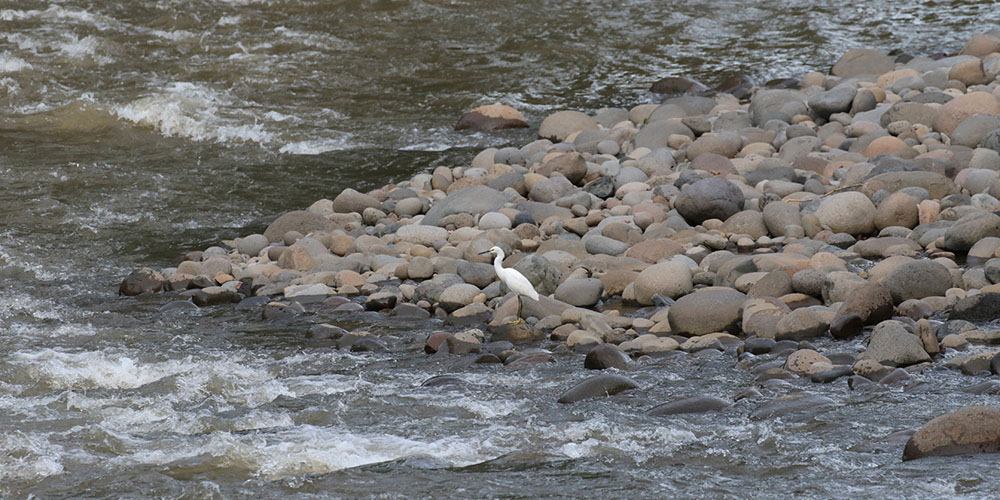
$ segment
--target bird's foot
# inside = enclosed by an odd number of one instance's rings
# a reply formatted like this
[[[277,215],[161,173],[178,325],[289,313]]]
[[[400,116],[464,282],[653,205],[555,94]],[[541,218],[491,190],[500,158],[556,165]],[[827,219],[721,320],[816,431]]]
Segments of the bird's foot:
[[[525,323],[524,319],[520,318],[516,318],[518,319],[509,322],[508,324],[514,325],[518,324],[522,324]]]

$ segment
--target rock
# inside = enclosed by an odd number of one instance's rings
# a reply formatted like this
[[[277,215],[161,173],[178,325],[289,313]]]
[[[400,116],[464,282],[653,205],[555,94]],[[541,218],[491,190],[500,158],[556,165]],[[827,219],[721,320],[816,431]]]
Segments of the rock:
[[[830,332],[832,337],[839,340],[846,340],[854,337],[862,332],[864,325],[864,320],[856,314],[845,314],[847,315],[838,316],[830,323]]]
[[[499,229],[510,229],[512,226],[512,222],[508,216],[498,212],[489,212],[482,215],[477,226],[482,230]]]
[[[526,323],[507,323],[491,328],[491,342],[510,342],[511,344],[518,345],[528,344],[540,341],[544,337],[543,333],[539,330]]]
[[[252,234],[242,238],[237,238],[236,243],[236,248],[239,253],[253,257],[258,255],[269,243],[268,239],[264,235],[258,234]]]
[[[836,62],[831,70],[831,74],[837,76],[844,78],[848,78],[863,75],[881,75],[894,69],[894,63],[893,59],[884,53],[875,50],[867,49],[850,49]]]
[[[817,114],[823,117],[827,117],[834,113],[845,112],[850,110],[855,97],[857,93],[857,89],[853,85],[843,84],[835,87],[827,91],[816,94],[809,98],[807,102],[810,108],[814,110]]]
[[[362,213],[367,208],[382,209],[382,204],[377,199],[369,195],[362,193],[350,188],[346,188],[333,201],[333,210],[337,213],[353,213],[351,212]]]
[[[563,142],[567,137],[575,132],[586,130],[598,130],[599,126],[596,120],[583,113],[576,111],[559,111],[545,118],[541,123],[538,134],[540,138],[548,139],[554,142]]]
[[[967,252],[977,242],[988,237],[1000,237],[1000,216],[992,213],[982,212],[975,212],[962,217],[946,229],[944,236],[944,249],[959,252]]]
[[[959,145],[975,149],[987,134],[1000,128],[1000,119],[993,116],[981,114],[977,114],[967,118],[958,124],[954,130],[951,137],[953,145]]]
[[[669,308],[668,318],[673,334],[691,337],[716,332],[722,332],[739,333],[739,323],[741,316],[741,307],[747,296],[735,290],[727,289],[706,289],[680,298]]]
[[[948,317],[949,320],[963,320],[973,322],[978,322],[991,321],[997,319],[998,311],[1000,311],[1000,293],[988,292],[968,296],[959,300],[955,305]]]
[[[708,90],[708,87],[700,82],[682,76],[678,77],[671,76],[665,77],[653,83],[650,89],[651,92],[670,95],[691,94],[699,94]]]
[[[802,340],[821,336],[826,333],[829,325],[818,313],[806,308],[799,308],[793,310],[787,315],[779,320],[776,326],[776,334],[775,338],[778,340]]]
[[[436,202],[426,214],[421,222],[422,225],[431,226],[439,226],[444,218],[451,215],[467,213],[477,215],[498,210],[505,204],[506,198],[502,193],[486,186],[471,186],[454,191],[442,200]]]
[[[563,393],[556,402],[566,404],[598,397],[607,397],[628,390],[640,387],[635,382],[628,378],[620,375],[610,374],[601,374],[589,378],[582,381]]]
[[[870,198],[876,192],[883,189],[891,193],[898,191],[906,187],[920,187],[926,189],[932,199],[940,199],[960,191],[952,180],[936,172],[924,171],[894,171],[873,176],[864,182],[860,190],[864,195]]]
[[[951,274],[947,267],[935,261],[929,260],[916,260],[903,264],[890,273],[882,282],[892,295],[893,303],[898,304],[909,299],[920,299],[931,296],[944,296],[946,291],[952,287],[952,281]]]
[[[294,285],[285,287],[283,294],[286,299],[297,297],[320,296],[329,296],[334,294],[334,290],[325,284],[319,283],[310,284]]]
[[[796,114],[806,114],[808,110],[805,94],[801,92],[781,89],[761,90],[754,93],[750,101],[749,112],[753,125],[761,125],[774,118],[788,123]]]
[[[792,284],[792,277],[786,272],[782,270],[776,270],[768,273],[762,278],[756,281],[747,292],[748,297],[780,297],[794,292]]]
[[[392,309],[396,304],[398,298],[394,293],[388,292],[376,292],[369,296],[366,300],[364,307],[366,310],[373,311],[379,311],[387,309]]]
[[[643,241],[633,245],[624,253],[625,257],[635,258],[651,264],[655,264],[660,260],[669,258],[673,256],[684,252],[684,246],[672,240],[664,238],[659,238]]]
[[[333,231],[338,228],[335,223],[323,216],[309,211],[292,211],[282,215],[269,225],[263,235],[271,242],[277,242],[282,241],[285,234],[290,231],[296,231],[302,234],[306,234],[317,231]]]
[[[995,96],[987,92],[977,91],[962,95],[944,104],[938,109],[932,125],[935,131],[951,135],[959,123],[976,114],[985,114],[995,116],[1000,113],[1000,104]]]
[[[836,365],[832,368],[818,372],[810,375],[810,380],[816,383],[830,383],[842,377],[854,375],[853,368],[849,365]]]
[[[609,368],[616,368],[620,370],[626,370],[629,364],[630,359],[619,347],[612,344],[600,344],[591,349],[586,356],[584,363],[585,369],[601,370]]]
[[[480,289],[473,285],[464,283],[458,283],[450,286],[442,291],[438,299],[440,306],[448,312],[452,312],[473,302],[473,298],[480,293]]]
[[[957,62],[949,71],[948,76],[948,80],[956,80],[967,86],[976,85],[984,85],[991,82],[996,75],[992,74],[988,75],[984,70],[983,61],[977,58],[973,59],[969,59]]]
[[[130,296],[134,296],[148,292],[157,292],[162,290],[165,281],[162,275],[154,270],[147,268],[141,268],[129,274],[121,283],[119,289],[119,295]]]
[[[556,299],[571,305],[581,307],[590,307],[596,305],[599,301],[604,290],[604,286],[600,279],[594,278],[584,278],[582,279],[570,279],[565,281],[558,286],[554,293]]]
[[[932,456],[951,456],[956,455],[1000,452],[1000,409],[981,406],[967,407],[936,417],[916,431],[906,444],[903,453],[903,460],[907,461]]]
[[[613,178],[609,177],[600,177],[589,182],[583,186],[583,191],[590,193],[599,198],[606,199],[612,196],[615,191],[615,183]]]
[[[802,223],[800,212],[797,204],[780,201],[765,204],[762,213],[764,222],[767,228],[769,233],[775,236],[786,236],[789,226],[801,227]]]
[[[699,224],[710,218],[725,220],[743,209],[744,196],[741,190],[733,183],[718,177],[712,177],[697,181],[685,187],[675,201],[675,207],[680,215],[690,224]]]
[[[592,235],[584,238],[585,247],[588,253],[592,255],[607,255],[616,256],[621,255],[627,251],[630,246],[626,243],[601,235]]]
[[[726,219],[720,230],[729,234],[746,234],[755,239],[768,235],[768,229],[765,223],[762,213],[754,210],[745,210],[732,215]]]
[[[786,420],[794,420],[793,417],[804,418],[810,417],[835,405],[834,401],[827,397],[803,392],[780,397],[759,406],[750,413],[751,420],[769,420],[781,417]]]
[[[652,265],[641,271],[635,281],[635,296],[640,305],[653,305],[653,297],[658,294],[675,299],[690,292],[693,288],[691,268],[683,262],[677,261],[669,261]]]
[[[447,240],[448,236],[448,231],[443,228],[427,225],[410,224],[401,227],[396,231],[396,235],[399,240],[431,247],[437,242]]]
[[[836,313],[835,320],[847,316],[856,315],[862,325],[870,325],[879,323],[892,317],[893,311],[893,300],[891,291],[880,283],[866,282],[854,288]],[[843,320],[837,326],[842,329],[850,325]],[[858,332],[851,333],[848,337],[852,337],[859,332],[861,327],[857,327]],[[835,326],[831,323],[831,332]]]
[[[707,396],[696,396],[658,405],[645,412],[652,416],[666,416],[680,414],[685,414],[702,413],[723,411],[732,407],[732,403],[719,398]]]
[[[624,351],[638,351],[644,354],[653,354],[673,351],[679,348],[678,342],[670,337],[660,337],[654,334],[644,334],[632,340],[620,343],[620,348]]]
[[[462,279],[466,283],[473,285],[481,289],[485,288],[495,280],[496,276],[493,266],[489,264],[462,261],[458,266],[457,273]]]
[[[551,177],[554,172],[558,172],[568,179],[572,183],[578,185],[587,173],[587,165],[582,155],[574,152],[560,155],[553,158],[541,165],[536,172],[547,177]]]
[[[815,214],[819,219],[821,223],[835,233],[843,232],[853,235],[866,235],[874,232],[874,218],[876,214],[876,208],[868,197],[858,192],[843,192],[828,197],[821,202]]]
[[[577,189],[566,177],[560,176],[554,176],[554,177],[536,182],[531,188],[528,196],[530,200],[543,203],[551,203],[563,197]]]
[[[876,326],[870,338],[868,348],[858,356],[858,359],[869,359],[884,364],[896,366],[904,366],[931,360],[929,356],[923,348],[922,343],[919,337],[907,331],[903,323],[893,320],[889,320],[881,323]]]
[[[462,130],[469,129],[481,131],[490,131],[514,128],[527,128],[528,124],[524,116],[517,110],[510,106],[497,103],[478,107],[471,110],[462,115],[455,127],[456,130]]]
[[[815,374],[832,368],[832,363],[829,358],[812,349],[800,349],[789,355],[785,364],[785,369],[800,376],[806,376]]]
[[[532,253],[518,261],[513,267],[527,278],[541,295],[548,295],[553,293],[560,283],[562,273],[549,261],[536,253]]]

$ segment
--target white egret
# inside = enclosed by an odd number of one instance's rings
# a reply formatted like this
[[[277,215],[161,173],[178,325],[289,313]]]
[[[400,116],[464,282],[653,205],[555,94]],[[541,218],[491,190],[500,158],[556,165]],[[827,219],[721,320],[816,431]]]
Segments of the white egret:
[[[479,253],[480,255],[489,254],[495,255],[493,264],[496,273],[500,280],[512,291],[516,293],[518,301],[518,309],[516,323],[520,323],[524,321],[521,317],[523,305],[522,296],[527,296],[537,301],[540,297],[529,280],[517,270],[510,268],[503,268],[501,264],[505,256],[504,252],[499,246],[494,246],[487,250]]]

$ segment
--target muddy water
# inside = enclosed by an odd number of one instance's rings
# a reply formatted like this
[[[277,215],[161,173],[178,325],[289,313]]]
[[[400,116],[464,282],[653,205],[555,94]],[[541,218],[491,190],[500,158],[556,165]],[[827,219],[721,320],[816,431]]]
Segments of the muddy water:
[[[675,497],[679,498],[992,497],[997,485],[990,457],[899,462],[905,432],[942,412],[996,398],[963,393],[978,380],[943,371],[915,376],[908,386],[853,393],[842,383],[757,386],[729,353],[648,360],[630,374],[643,388],[603,401],[564,406],[553,402],[566,387],[586,376],[579,355],[558,354],[556,366],[521,372],[469,365],[463,358],[428,359],[413,342],[440,323],[406,324],[372,314],[348,319],[312,313],[290,323],[267,323],[227,307],[167,315],[158,311],[165,298],[123,299],[114,296],[119,279],[136,266],[167,267],[184,252],[261,229],[269,218],[351,187],[370,188],[439,165],[465,165],[480,147],[528,142],[533,130],[487,135],[451,131],[460,113],[476,105],[499,101],[518,107],[536,124],[551,110],[630,106],[659,99],[645,89],[662,76],[687,75],[711,84],[740,73],[758,82],[828,67],[847,48],[864,46],[923,55],[957,50],[967,36],[1000,19],[990,2],[827,1],[815,7],[792,1],[580,2],[518,1],[225,1],[69,2],[18,1],[0,4],[0,321],[0,497],[9,498],[324,498],[560,498]],[[303,339],[307,326],[320,320],[380,331],[391,351],[357,356]],[[703,393],[730,399],[753,387],[763,393],[721,414],[667,418],[647,417],[644,410],[665,401]],[[753,418],[757,405],[797,389],[828,397],[833,403],[800,418]],[[441,373],[457,373],[467,384],[449,388],[420,386],[421,381]]]

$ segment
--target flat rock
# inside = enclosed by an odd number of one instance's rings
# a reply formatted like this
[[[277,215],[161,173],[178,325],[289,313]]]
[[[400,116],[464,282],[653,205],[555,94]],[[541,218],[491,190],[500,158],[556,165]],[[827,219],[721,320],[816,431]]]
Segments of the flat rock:
[[[709,396],[696,396],[665,403],[656,406],[647,411],[647,415],[658,416],[664,416],[680,414],[691,414],[723,411],[732,407],[732,403],[722,399]]]
[[[600,397],[607,397],[628,390],[640,387],[635,382],[628,378],[620,375],[610,374],[602,374],[585,379],[566,391],[558,398],[557,402],[565,404]]]

